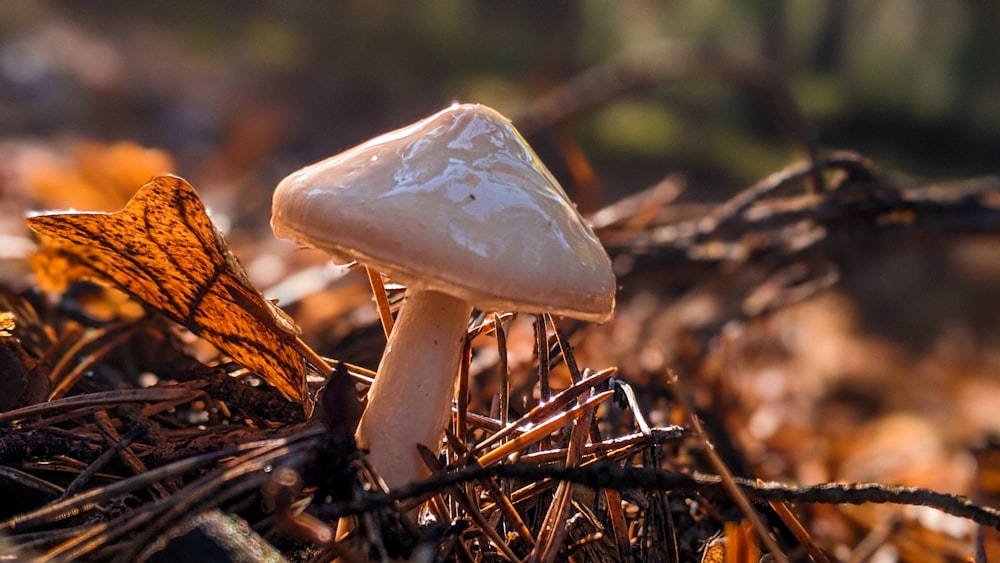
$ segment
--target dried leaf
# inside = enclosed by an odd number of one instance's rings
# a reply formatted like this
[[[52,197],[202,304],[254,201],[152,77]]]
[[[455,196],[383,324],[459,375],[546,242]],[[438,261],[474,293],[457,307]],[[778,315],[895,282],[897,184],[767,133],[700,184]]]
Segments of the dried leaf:
[[[4,311],[0,311],[0,337],[11,337],[15,328],[15,317],[12,312]]]
[[[140,186],[154,176],[167,173],[174,169],[173,159],[165,151],[143,147],[130,142],[121,142],[109,144],[85,141],[76,145],[68,162],[54,160],[50,157],[34,164],[28,170],[26,181],[31,186],[34,197],[45,207],[89,211],[109,211],[123,206]]]
[[[27,220],[28,226],[37,232],[47,251],[34,261],[41,277],[51,280],[61,277],[85,278],[117,287],[200,336],[264,379],[291,400],[302,402],[306,395],[304,361],[294,347],[299,331],[292,320],[254,288],[219,232],[209,218],[195,190],[183,179],[172,176],[158,176],[144,186],[121,211],[114,213],[71,213],[36,216]]]

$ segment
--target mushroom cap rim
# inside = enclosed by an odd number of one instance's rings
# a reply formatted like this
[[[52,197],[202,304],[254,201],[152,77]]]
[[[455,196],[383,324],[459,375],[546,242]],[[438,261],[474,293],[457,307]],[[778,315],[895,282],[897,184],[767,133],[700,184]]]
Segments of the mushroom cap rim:
[[[610,319],[616,306],[613,294],[606,307],[592,307],[586,310],[580,307],[554,305],[546,300],[544,295],[536,296],[527,291],[522,298],[515,299],[485,292],[481,286],[465,285],[461,283],[423,274],[405,266],[381,260],[351,248],[346,248],[326,240],[319,240],[286,224],[280,224],[272,219],[272,227],[277,236],[325,252],[335,260],[343,263],[354,261],[383,273],[393,280],[413,289],[437,291],[462,300],[483,311],[506,311],[538,314],[543,312],[601,324]],[[596,303],[602,299],[580,292],[578,301]]]

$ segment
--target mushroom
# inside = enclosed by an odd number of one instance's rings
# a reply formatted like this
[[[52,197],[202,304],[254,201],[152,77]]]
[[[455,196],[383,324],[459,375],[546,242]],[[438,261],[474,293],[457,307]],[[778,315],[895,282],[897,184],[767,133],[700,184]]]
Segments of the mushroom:
[[[382,135],[342,153],[296,171],[281,182],[274,193],[271,225],[275,234],[328,252],[335,260],[356,261],[385,274],[408,288],[368,397],[368,403],[356,433],[357,441],[390,489],[427,475],[415,445],[419,443],[437,449],[450,416],[457,372],[472,310],[546,312],[597,322],[607,321],[613,310],[616,281],[606,252],[552,175],[506,117],[479,104],[455,104],[416,123]]]

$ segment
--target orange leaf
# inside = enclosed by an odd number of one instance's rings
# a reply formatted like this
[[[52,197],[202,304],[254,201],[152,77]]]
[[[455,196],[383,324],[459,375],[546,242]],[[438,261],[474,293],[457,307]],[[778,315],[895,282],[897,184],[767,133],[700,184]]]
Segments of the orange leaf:
[[[6,311],[0,311],[0,338],[5,337],[10,337],[15,328],[15,317],[13,313]]]
[[[76,145],[68,162],[53,161],[51,157],[36,163],[28,169],[26,180],[31,187],[35,198],[44,206],[51,208],[72,209],[84,211],[105,211],[119,208],[135,193],[136,188],[155,176],[168,173],[174,169],[173,159],[165,151],[142,147],[130,142],[120,142],[108,145],[95,142],[81,142]]]
[[[38,233],[43,244],[60,259],[38,259],[34,264],[44,270],[39,276],[50,280],[62,276],[80,277],[115,286],[210,342],[283,393],[290,400],[301,402],[306,398],[305,362],[294,346],[300,330],[292,320],[254,288],[220,233],[208,217],[194,189],[183,179],[172,176],[158,176],[143,187],[120,212],[112,213],[70,213],[35,216],[27,220],[28,226]],[[62,266],[63,271],[55,274],[47,269]]]

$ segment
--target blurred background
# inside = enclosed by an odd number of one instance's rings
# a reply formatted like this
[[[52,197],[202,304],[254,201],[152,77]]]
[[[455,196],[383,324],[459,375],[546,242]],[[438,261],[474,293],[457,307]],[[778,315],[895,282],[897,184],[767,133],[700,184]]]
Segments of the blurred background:
[[[1000,146],[999,8],[990,3],[895,0],[877,3],[761,0],[750,2],[475,2],[455,0],[432,2],[173,2],[148,5],[122,1],[66,2],[32,0],[8,4],[0,28],[0,130],[5,138],[128,140],[170,151],[184,174],[228,181],[273,181],[296,166],[329,155],[378,133],[424,116],[455,100],[482,102],[514,118],[551,89],[597,65],[673,45],[708,46],[736,62],[767,63],[782,77],[823,146],[855,148],[884,164],[919,176],[966,176],[989,171]],[[717,186],[746,185],[788,162],[792,153],[767,100],[707,65],[659,81],[573,117],[568,126],[611,194],[625,193],[658,180],[665,172],[679,170]]]
[[[804,156],[804,138],[822,148],[858,150],[905,186],[997,173],[1000,125],[1000,4],[989,2],[794,0],[722,1],[436,2],[200,1],[162,2],[24,0],[5,3],[0,21],[0,280],[22,288],[32,280],[22,260],[32,248],[22,221],[29,209],[117,210],[151,173],[174,172],[197,187],[255,281],[272,297],[296,271],[330,276],[319,253],[289,253],[294,246],[274,240],[268,225],[271,190],[282,177],[299,167],[437,111],[454,100],[485,103],[514,118],[586,214],[648,188],[672,174],[683,177],[682,203],[716,203]],[[836,289],[776,315],[717,333],[712,350],[726,376],[730,431],[758,475],[814,482],[835,478],[904,482],[967,494],[975,468],[970,448],[1000,429],[999,322],[1000,247],[996,236],[983,236],[869,258],[862,249]],[[644,287],[622,301],[616,321],[579,346],[595,369],[613,362],[642,386],[674,364],[672,333],[650,317],[671,298]],[[323,302],[327,312],[312,325],[306,306],[295,316],[306,328],[324,327],[355,304],[351,327],[375,325],[363,284],[348,300],[343,291]],[[559,88],[594,73],[603,80],[589,88],[605,94],[564,117],[544,101]],[[354,329],[312,334],[324,352],[348,354],[339,338]],[[637,87],[616,89],[618,75],[599,72],[628,67]],[[851,534],[830,524],[824,533],[846,538]],[[955,536],[969,540],[968,527]]]

